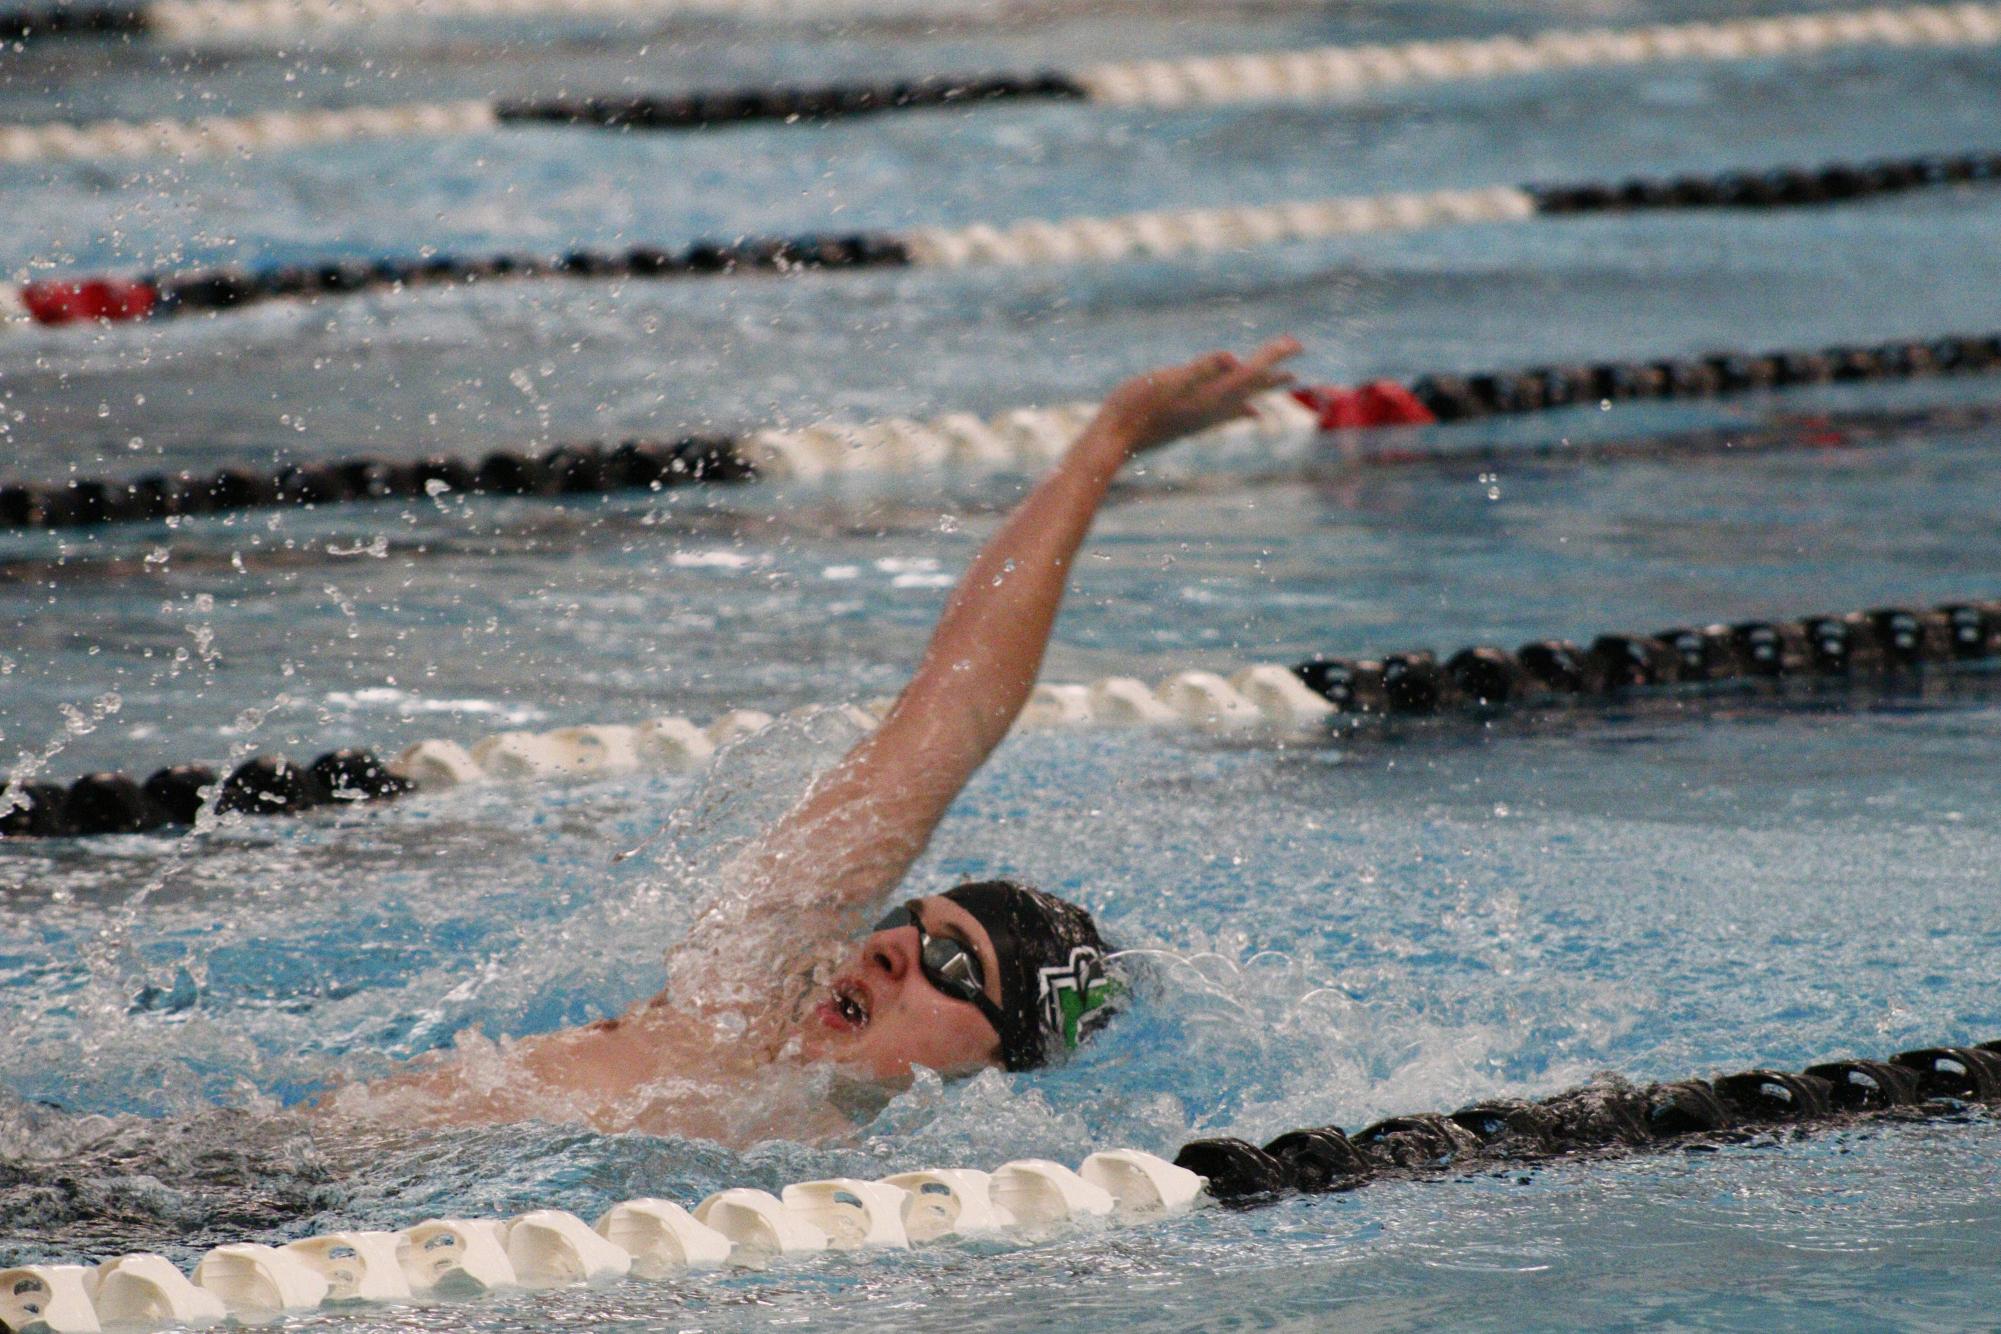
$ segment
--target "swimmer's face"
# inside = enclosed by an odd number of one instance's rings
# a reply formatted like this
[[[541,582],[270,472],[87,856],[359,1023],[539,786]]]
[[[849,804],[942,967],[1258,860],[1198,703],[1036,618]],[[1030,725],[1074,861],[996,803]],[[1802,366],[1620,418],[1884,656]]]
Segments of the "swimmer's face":
[[[921,1065],[951,1077],[1002,1064],[999,1035],[974,1003],[942,993],[921,972],[917,926],[908,925],[870,934],[811,1013],[805,1047],[810,1059],[832,1061],[886,1083],[907,1083],[913,1066]],[[970,946],[979,959],[988,998],[999,1004],[998,962],[988,933],[972,915],[951,899],[935,896],[914,901],[926,932],[933,937],[950,937]]]

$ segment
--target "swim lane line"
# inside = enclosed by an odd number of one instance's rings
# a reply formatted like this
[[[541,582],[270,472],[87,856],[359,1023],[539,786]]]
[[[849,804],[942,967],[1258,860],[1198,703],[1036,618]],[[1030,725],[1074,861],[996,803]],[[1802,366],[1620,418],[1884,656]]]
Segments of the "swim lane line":
[[[1176,672],[1155,683],[1117,675],[1084,684],[1038,683],[1016,726],[1021,729],[1104,727],[1193,727],[1215,734],[1309,739],[1352,724],[1456,715],[1483,721],[1509,709],[1556,709],[1663,694],[1775,690],[1790,686],[1907,689],[2001,663],[2001,599],[1955,601],[1930,609],[1884,607],[1838,615],[1676,626],[1650,633],[1612,633],[1584,645],[1561,639],[1535,640],[1513,651],[1494,645],[1472,645],[1442,660],[1427,648],[1372,659],[1319,656],[1294,665],[1253,664],[1228,675],[1202,670]],[[543,732],[504,730],[466,745],[444,737],[417,741],[386,762],[368,750],[335,750],[305,766],[278,754],[252,757],[223,777],[203,763],[168,766],[141,780],[119,771],[87,774],[65,787],[20,771],[0,793],[0,839],[138,833],[195,826],[208,811],[290,815],[478,783],[588,779],[647,770],[688,770],[706,764],[718,749],[773,723],[769,713],[739,708],[703,726],[673,714],[627,724],[565,726]],[[895,701],[884,698],[839,707],[860,730],[873,729]]]
[[[1530,35],[1105,63],[1076,69],[923,76],[892,81],[709,89],[680,93],[559,96],[281,111],[191,119],[0,125],[0,164],[110,158],[228,156],[387,136],[471,134],[517,125],[564,126],[643,132],[701,130],[734,124],[811,124],[866,115],[1054,100],[1162,110],[1252,103],[1305,104],[1352,99],[1387,88],[1660,63],[1790,57],[1853,48],[1951,48],[2001,43],[2001,4],[1968,3],[1796,14],[1620,29],[1553,30]],[[0,40],[97,33],[102,35],[285,32],[288,18],[349,21],[418,7],[420,0],[359,5],[162,0],[146,7],[92,9],[70,4],[0,18]],[[695,12],[695,0],[589,0],[595,12]],[[421,0],[421,13],[443,18],[455,3],[518,14],[538,0]],[[752,8],[745,0],[702,0],[712,12]],[[810,8],[763,0],[769,12]]]
[[[1701,209],[1758,210],[1839,204],[1916,191],[1982,185],[2001,179],[2001,153],[1981,152],[1887,160],[1561,184],[1534,184],[1326,199],[1234,208],[1194,209],[958,227],[701,241],[677,248],[637,246],[621,251],[574,250],[559,256],[527,254],[391,256],[246,268],[230,266],[162,275],[66,277],[0,286],[0,322],[117,323],[219,313],[275,300],[320,298],[533,278],[654,280],[872,269],[1060,266],[1234,252],[1315,239],[1460,225],[1517,223],[1539,218]]]
[[[0,40],[25,43],[67,39],[144,37],[167,43],[241,42],[263,36],[284,43],[315,32],[344,35],[356,28],[381,22],[536,17],[609,20],[692,18],[756,21],[820,21],[893,16],[899,8],[860,0],[146,0],[142,3],[94,2],[90,0],[45,0],[39,5],[12,7],[0,18]]]
[[[1009,410],[988,419],[961,412],[922,422],[905,418],[754,431],[741,436],[569,443],[535,453],[500,449],[479,458],[436,455],[405,462],[367,456],[283,465],[269,472],[243,468],[42,483],[0,481],[0,530],[93,527],[283,507],[310,508],[379,500],[433,500],[450,495],[564,497],[658,491],[693,484],[1039,467],[1058,460],[1095,413],[1095,403]],[[1558,365],[1466,375],[1425,375],[1406,384],[1384,380],[1356,387],[1320,386],[1260,397],[1255,420],[1201,433],[1182,448],[1198,454],[1253,439],[1274,450],[1306,446],[1324,433],[1406,428],[1615,402],[1706,400],[1837,383],[1885,382],[2001,372],[2001,333],[1758,352],[1717,352],[1695,357]],[[1495,445],[1476,452],[1444,446],[1432,448],[1395,436],[1353,456],[1354,463],[1377,466],[1474,458],[1496,461],[1590,453],[1647,455],[1674,451],[1675,443]],[[1725,449],[1726,441],[1686,441],[1686,451]]]
[[[1491,1100],[1453,1111],[1390,1117],[1349,1134],[1333,1124],[1292,1130],[1261,1146],[1228,1137],[1184,1144],[1172,1164],[1143,1150],[1121,1149],[1090,1154],[1076,1170],[1047,1159],[1020,1159],[994,1169],[926,1168],[874,1180],[835,1178],[787,1185],[778,1193],[739,1188],[715,1192],[690,1208],[656,1197],[616,1203],[591,1224],[561,1209],[537,1209],[506,1219],[434,1218],[399,1231],[335,1231],[283,1244],[229,1243],[205,1251],[189,1274],[158,1253],[124,1254],[96,1264],[35,1264],[0,1271],[0,1333],[97,1334],[106,1325],[136,1330],[233,1318],[252,1325],[338,1303],[436,1302],[499,1291],[674,1278],[695,1270],[810,1262],[829,1251],[867,1256],[971,1239],[1045,1245],[1084,1225],[1128,1225],[1214,1204],[1243,1208],[1379,1183],[1460,1177],[1636,1154],[1782,1141],[1800,1133],[1967,1119],[2001,1103],[2001,1041],[1976,1046],[1915,1049],[1881,1061],[1839,1058],[1796,1073],[1767,1067],[1659,1084],[1599,1083],[1538,1100]]]

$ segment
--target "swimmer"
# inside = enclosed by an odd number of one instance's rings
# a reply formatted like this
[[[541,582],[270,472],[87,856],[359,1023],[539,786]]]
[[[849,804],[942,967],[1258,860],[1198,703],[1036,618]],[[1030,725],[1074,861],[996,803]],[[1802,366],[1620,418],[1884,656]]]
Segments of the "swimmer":
[[[966,783],[1008,733],[1031,694],[1078,549],[1120,468],[1136,456],[1248,413],[1253,396],[1292,382],[1281,366],[1301,349],[1284,337],[1243,359],[1223,351],[1132,379],[1112,392],[1085,431],[984,545],[951,595],[917,670],[882,721],[728,867],[721,895],[670,954],[668,987],[618,1018],[499,1044],[462,1036],[456,1056],[437,1065],[330,1095],[331,1110],[445,1124],[539,1118],[744,1144],[773,1137],[814,1141],[841,1136],[926,1067],[950,1079],[991,1068],[1030,1070],[1074,1047],[1104,1021],[1120,988],[1091,915],[1083,908],[1011,880],[987,880],[885,904]],[[853,933],[872,906],[879,919],[856,946]]]

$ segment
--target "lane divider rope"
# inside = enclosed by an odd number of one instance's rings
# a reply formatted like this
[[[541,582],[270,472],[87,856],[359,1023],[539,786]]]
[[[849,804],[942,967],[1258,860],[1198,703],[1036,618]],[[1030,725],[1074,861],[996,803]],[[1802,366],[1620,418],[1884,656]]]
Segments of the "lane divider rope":
[[[150,0],[144,3],[92,3],[88,0],[43,0],[42,4],[11,8],[0,16],[0,40],[23,43],[66,38],[108,38],[142,36],[168,42],[195,43],[267,36],[283,42],[303,32],[339,32],[378,22],[536,17],[613,19],[698,17],[757,21],[849,19],[890,12],[865,0],[329,0]]]
[[[1989,183],[2001,178],[2001,153],[1979,152],[1855,163],[1563,184],[1538,184],[1286,202],[1272,205],[1171,211],[890,232],[705,241],[675,250],[642,245],[618,252],[578,249],[563,255],[381,257],[248,268],[226,267],[167,275],[78,277],[29,281],[0,296],[0,309],[19,308],[40,324],[134,321],[219,312],[279,299],[313,298],[536,277],[645,280],[745,274],[794,274],[808,271],[920,267],[954,269],[977,265],[1046,266],[1230,252],[1338,236],[1580,215],[1711,208],[1764,209],[1827,205],[1927,189]]]
[[[370,500],[434,498],[451,494],[552,498],[657,490],[698,483],[722,484],[946,469],[1040,468],[1060,458],[1098,409],[1093,402],[1012,409],[988,419],[961,412],[926,421],[895,418],[856,424],[829,422],[797,428],[756,430],[739,437],[691,437],[673,441],[576,442],[535,453],[501,450],[477,459],[441,455],[399,464],[368,457],[284,466],[270,473],[228,468],[213,474],[150,474],[127,480],[86,478],[51,484],[0,483],[0,529],[87,526],[119,521],[146,521],[280,506],[315,507]],[[1319,431],[1317,412],[1288,393],[1261,396],[1254,418],[1205,431],[1188,443],[1199,452],[1255,438],[1275,447],[1308,441]]]
[[[333,1231],[285,1243],[230,1242],[207,1250],[187,1273],[159,1253],[126,1253],[95,1264],[37,1264],[0,1271],[0,1334],[99,1334],[106,1325],[136,1330],[225,1320],[257,1325],[334,1304],[390,1304],[472,1297],[501,1290],[664,1279],[727,1266],[767,1268],[775,1261],[806,1263],[830,1251],[866,1256],[961,1240],[1047,1242],[1087,1222],[1141,1223],[1217,1203],[1241,1208],[1386,1182],[1671,1149],[1709,1148],[1882,1122],[1960,1119],[2001,1102],[2001,1042],[1908,1050],[1883,1061],[1837,1058],[1796,1073],[1768,1067],[1644,1086],[1606,1082],[1537,1100],[1490,1100],[1451,1112],[1392,1116],[1351,1133],[1333,1125],[1294,1129],[1261,1146],[1236,1138],[1199,1139],[1183,1146],[1172,1163],[1142,1150],[1117,1149],[1090,1154],[1075,1170],[1048,1159],[1020,1159],[989,1172],[967,1168],[922,1168],[881,1179],[835,1178],[785,1185],[778,1194],[747,1188],[721,1189],[689,1208],[660,1198],[615,1203],[592,1224],[562,1209],[536,1209],[508,1218],[434,1218],[399,1231]]]
[[[478,459],[441,455],[400,463],[369,456],[285,465],[267,473],[231,468],[211,474],[150,474],[132,478],[73,478],[58,483],[0,482],[0,529],[85,527],[120,522],[145,522],[273,507],[313,508],[364,501],[437,498],[448,494],[568,497],[759,479],[802,480],[849,475],[1037,467],[1058,459],[1095,412],[1093,403],[1010,410],[988,419],[960,412],[925,421],[906,419],[761,430],[738,437],[692,437],[674,441],[574,442],[536,453],[498,450]],[[1183,447],[1199,455],[1257,439],[1274,452],[1305,445],[1325,432],[1420,426],[1602,403],[1709,399],[1832,383],[1894,381],[2001,372],[2001,333],[1754,353],[1727,352],[1652,361],[1549,366],[1469,375],[1427,375],[1406,384],[1383,380],[1356,387],[1320,386],[1259,398],[1256,419],[1204,433]],[[1402,444],[1375,449],[1360,460],[1378,466],[1453,455]],[[1535,455],[1534,448],[1497,445],[1486,456]]]
[[[1456,1111],[1391,1117],[1348,1135],[1336,1126],[1297,1129],[1260,1147],[1236,1138],[1201,1139],[1183,1146],[1174,1163],[1201,1176],[1209,1199],[1240,1205],[1264,1203],[1289,1194],[1345,1191],[1375,1180],[1425,1178],[1497,1166],[1628,1154],[1641,1149],[1750,1142],[1762,1135],[1886,1120],[1963,1116],[1965,1109],[2001,1104],[2001,1040],[1975,1046],[1926,1048],[1902,1052],[1885,1061],[1839,1059],[1818,1063],[1799,1073],[1767,1068],[1645,1086],[1601,1082],[1536,1101],[1504,1099],[1478,1103]]]
[[[1290,667],[1273,663],[1249,665],[1228,676],[1204,670],[1179,671],[1154,684],[1123,675],[1081,684],[1038,683],[1016,726],[1020,729],[1187,726],[1222,734],[1311,736],[1358,721],[1458,714],[1483,719],[1511,708],[1556,708],[1668,689],[1741,690],[1789,683],[1910,686],[1942,673],[1988,667],[2001,657],[2001,600],[1968,600],[1924,610],[1890,607],[1839,615],[1675,627],[1650,634],[1601,635],[1587,647],[1561,640],[1534,641],[1515,650],[1476,644],[1441,660],[1428,649],[1373,659],[1315,658]],[[633,725],[586,725],[497,732],[467,746],[444,737],[417,741],[386,762],[367,750],[338,750],[303,766],[283,756],[260,755],[243,762],[225,778],[200,763],[162,768],[142,781],[118,771],[88,774],[66,787],[19,773],[0,793],[0,839],[130,833],[196,825],[206,810],[280,816],[486,782],[595,778],[652,769],[689,770],[707,763],[717,750],[772,723],[770,714],[739,708],[703,726],[681,716],[656,717]],[[859,730],[873,729],[895,701],[887,698],[839,707]]]
[[[272,111],[253,114],[139,122],[110,120],[84,124],[46,123],[0,125],[0,163],[15,164],[137,158],[163,156],[179,160],[238,156],[254,151],[381,138],[404,140],[414,137],[473,134],[491,130],[499,123],[491,101],[459,102]]]
[[[1658,63],[1790,57],[1860,47],[1948,48],[2001,43],[2001,4],[1963,3],[1770,16],[1617,29],[1552,30],[1529,35],[1103,63],[1073,71],[930,76],[890,82],[709,90],[680,94],[536,98],[483,104],[491,117],[501,120],[644,130],[696,129],[733,123],[818,121],[890,111],[1035,99],[1085,100],[1105,105],[1164,109],[1263,102],[1309,103],[1356,97],[1374,89]],[[551,7],[550,0],[370,0],[366,3],[306,4],[299,0],[158,0],[151,5],[93,8],[67,3],[0,16],[0,40],[147,33],[180,40],[363,22],[411,12],[434,18],[466,14],[524,14]],[[827,13],[826,0],[561,0],[564,10],[605,15],[701,13],[780,17]],[[158,126],[104,124],[88,155],[184,152],[178,135],[163,141]],[[320,142],[334,136],[306,127],[295,140],[273,127],[258,148]],[[454,133],[461,130],[417,119],[411,132]],[[81,156],[73,142],[51,146],[51,157]],[[385,133],[361,123],[349,137]],[[379,109],[415,114],[417,106]]]
[[[1802,55],[1849,47],[1945,47],[2001,43],[2001,4],[1956,4],[1879,8],[1834,13],[1801,13],[1621,29],[1554,30],[1528,36],[1415,42],[1394,46],[1334,47],[1302,52],[1103,64],[1079,70],[1073,75],[1091,101],[1115,105],[1169,107],[1283,100],[1313,101],[1350,96],[1372,88],[1487,79],[1558,71],[1680,61],[1723,61]]]

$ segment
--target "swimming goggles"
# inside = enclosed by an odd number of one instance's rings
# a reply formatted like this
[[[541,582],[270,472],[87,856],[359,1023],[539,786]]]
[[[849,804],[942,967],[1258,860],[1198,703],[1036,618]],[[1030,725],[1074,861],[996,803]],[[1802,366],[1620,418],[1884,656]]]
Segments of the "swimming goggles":
[[[978,955],[967,943],[951,937],[930,935],[926,930],[917,912],[915,902],[910,901],[891,911],[875,924],[873,932],[886,932],[912,925],[918,933],[920,971],[926,980],[944,995],[974,1004],[998,1032],[1004,1031],[1004,1015],[984,991],[984,971]]]

